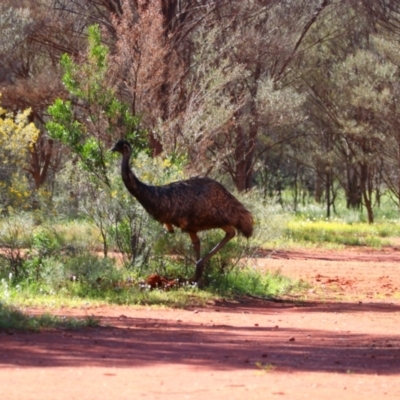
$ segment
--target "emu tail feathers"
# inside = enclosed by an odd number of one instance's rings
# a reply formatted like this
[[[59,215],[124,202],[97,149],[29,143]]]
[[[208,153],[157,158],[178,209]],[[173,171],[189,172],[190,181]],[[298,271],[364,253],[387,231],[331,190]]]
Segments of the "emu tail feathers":
[[[241,233],[247,238],[248,238],[252,235],[254,222],[252,214],[247,210],[243,210],[246,212],[241,213],[238,219],[238,222],[236,226],[237,230]]]

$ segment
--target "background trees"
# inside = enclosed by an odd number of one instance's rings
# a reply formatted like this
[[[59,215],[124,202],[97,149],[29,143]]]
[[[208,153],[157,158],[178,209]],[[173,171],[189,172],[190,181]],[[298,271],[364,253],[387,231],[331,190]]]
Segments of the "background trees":
[[[59,97],[59,106],[69,107],[69,120],[78,122],[86,138],[82,143],[81,154],[89,157],[89,142],[97,141],[98,149],[106,149],[111,139],[140,131],[141,139],[138,149],[145,146],[152,156],[160,155],[182,165],[189,174],[210,174],[241,192],[257,186],[267,195],[281,195],[286,188],[291,194],[291,206],[295,209],[308,198],[325,203],[327,216],[332,216],[339,193],[344,192],[348,208],[365,208],[370,222],[374,221],[374,211],[385,192],[400,206],[400,138],[398,122],[398,80],[400,57],[398,50],[400,11],[395,1],[351,2],[340,0],[287,1],[281,0],[256,1],[112,0],[55,0],[15,1],[3,0],[1,4],[0,85],[3,107],[15,115],[29,108],[28,123],[33,122],[40,133],[26,155],[24,170],[32,193],[45,186],[50,191],[62,174],[65,161],[75,157],[48,135],[49,107]],[[103,42],[109,50],[103,70],[90,99],[71,92],[71,85],[84,90],[90,88],[88,74],[95,71],[87,57],[88,27],[96,23]],[[22,161],[10,154],[10,164],[2,179],[11,183],[9,171],[18,169]],[[134,127],[128,128],[121,118],[130,114],[135,120]],[[109,112],[117,103],[122,108],[111,118]],[[108,92],[114,100],[108,106],[103,102]],[[71,81],[60,79],[69,69]],[[74,74],[73,70],[84,70],[86,64],[87,74]],[[9,140],[20,141],[16,132]],[[92,169],[99,172],[101,168],[95,162]]]

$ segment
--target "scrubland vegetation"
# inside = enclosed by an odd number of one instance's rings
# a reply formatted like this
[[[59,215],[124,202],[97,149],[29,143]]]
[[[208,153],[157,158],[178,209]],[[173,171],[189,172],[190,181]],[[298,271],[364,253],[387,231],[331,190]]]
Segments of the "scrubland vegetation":
[[[192,304],[205,304],[213,299],[221,297],[244,296],[277,297],[306,288],[303,282],[294,282],[278,274],[265,274],[252,268],[252,260],[262,249],[264,257],[272,250],[306,248],[342,248],[347,245],[356,246],[371,246],[377,249],[391,245],[391,240],[400,237],[398,221],[384,218],[372,225],[362,221],[364,217],[360,211],[358,219],[351,213],[329,220],[317,216],[318,205],[313,204],[296,213],[282,210],[281,206],[272,201],[263,200],[257,191],[238,196],[255,215],[255,236],[248,241],[240,237],[235,238],[219,253],[211,261],[206,272],[206,287],[200,291],[193,283],[184,283],[169,290],[162,288],[151,291],[144,281],[154,272],[171,279],[193,277],[195,261],[191,243],[186,234],[177,231],[172,235],[166,232],[162,226],[150,219],[143,209],[133,199],[127,198],[128,204],[106,210],[109,225],[96,224],[96,219],[89,216],[71,219],[41,212],[21,212],[4,216],[0,225],[0,293],[3,305],[42,306],[55,308],[65,305],[73,307],[93,306],[105,303],[183,307]],[[222,236],[224,232],[212,231],[201,233],[205,252]],[[135,214],[129,223],[121,215],[124,211]]]
[[[77,305],[110,302],[121,304],[154,304],[178,306],[209,301],[212,297],[240,295],[278,296],[302,286],[277,275],[261,275],[245,263],[259,251],[295,247],[388,246],[399,236],[400,176],[399,96],[400,58],[398,46],[400,35],[400,9],[395,1],[229,1],[87,1],[4,0],[0,6],[0,94],[0,293],[1,315],[14,312],[9,305]],[[107,150],[119,137],[131,141],[134,150],[132,167],[143,181],[158,185],[200,174],[211,176],[225,185],[255,214],[255,235],[249,242],[236,237],[209,263],[204,291],[188,283],[172,291],[148,290],[142,282],[151,272],[172,278],[192,277],[194,262],[192,248],[184,234],[169,235],[145,213],[122,186],[117,159]],[[221,233],[205,232],[202,238],[206,252]]]

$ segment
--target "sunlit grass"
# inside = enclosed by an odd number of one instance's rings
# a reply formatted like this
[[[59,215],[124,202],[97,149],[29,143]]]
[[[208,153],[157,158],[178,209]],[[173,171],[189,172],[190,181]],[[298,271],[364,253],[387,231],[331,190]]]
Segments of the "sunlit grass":
[[[98,228],[84,220],[72,220],[62,223],[52,224],[51,227],[59,236],[63,238],[64,243],[72,246],[80,248],[84,247],[93,249],[102,247],[101,242],[101,237]]]
[[[85,282],[66,282],[58,289],[39,283],[31,284],[27,283],[14,285],[10,282],[2,281],[0,287],[0,301],[6,304],[22,307],[57,309],[64,307],[71,308],[89,308],[107,305],[128,305],[132,306],[155,305],[176,308],[180,308],[194,305],[201,306],[214,299],[215,295],[205,290],[199,290],[195,287],[184,287],[171,290],[150,290],[136,282],[106,282],[99,285],[95,285]]]
[[[74,248],[81,249],[81,248],[100,249],[102,248],[100,233],[98,229],[87,221],[82,219],[78,220],[53,221],[49,219],[40,223],[35,222],[34,214],[30,213],[20,213],[22,214],[8,216],[4,218],[0,218],[0,246],[7,246],[11,241],[22,248],[30,248],[33,236],[39,232],[46,232],[61,242],[60,244]]]
[[[39,284],[33,285],[26,284],[22,286],[3,283],[0,287],[0,300],[5,304],[14,305],[21,307],[59,309],[63,307],[72,308],[89,308],[107,305],[151,306],[159,306],[175,308],[181,308],[193,306],[203,306],[218,299],[252,295],[264,297],[276,297],[298,292],[304,289],[304,282],[292,280],[279,273],[270,273],[249,267],[243,268],[239,267],[227,274],[222,274],[214,272],[211,276],[207,276],[208,285],[201,290],[192,285],[188,285],[168,290],[160,289],[150,290],[140,285],[136,282],[127,284],[123,282],[119,283],[112,282],[98,287],[78,282],[69,282],[63,287],[58,290],[51,289]]]
[[[243,296],[248,295],[268,298],[269,297],[279,297],[300,292],[309,287],[303,280],[294,280],[283,275],[279,272],[262,271],[258,269],[250,267],[245,268],[239,268],[226,275],[216,275],[211,282],[210,290],[223,296]]]
[[[380,222],[374,224],[360,223],[349,223],[338,220],[307,220],[295,218],[286,223],[286,227],[285,232],[281,238],[273,243],[268,243],[274,247],[297,248],[311,248],[315,247],[334,248],[340,249],[344,246],[365,246],[377,248],[391,245],[390,238],[395,238],[400,236],[400,228],[398,223],[392,221]]]
[[[213,258],[206,279],[207,285],[201,289],[191,286],[170,290],[147,290],[139,286],[139,281],[155,271],[168,277],[191,276],[194,266],[190,258],[193,250],[186,234],[178,232],[171,236],[159,234],[143,238],[152,242],[152,250],[155,256],[140,267],[122,265],[111,258],[103,258],[99,251],[101,247],[101,240],[98,230],[86,220],[44,220],[37,225],[31,215],[23,214],[0,221],[0,233],[3,237],[6,248],[8,238],[13,247],[26,246],[31,253],[25,252],[23,263],[19,267],[25,274],[10,273],[11,257],[0,257],[0,302],[11,307],[34,307],[43,309],[76,308],[88,308],[107,305],[152,306],[180,308],[192,306],[202,306],[221,298],[233,298],[243,296],[278,297],[301,292],[305,287],[304,282],[292,280],[277,273],[270,273],[252,268],[243,268],[238,260],[251,258],[261,247],[271,249],[342,249],[346,246],[364,246],[381,248],[400,238],[400,225],[396,219],[389,220],[382,218],[373,225],[359,221],[354,209],[343,218],[323,219],[321,207],[315,205],[296,213],[283,212],[279,205],[259,200],[256,193],[250,194],[241,199],[255,215],[255,227],[254,234],[250,241],[235,239]],[[202,235],[202,250],[211,249],[220,238],[220,233]],[[181,239],[183,241],[182,254],[176,251],[182,257],[164,257],[177,249]]]
[[[34,331],[45,329],[79,329],[90,326],[92,327],[98,325],[98,320],[91,316],[83,318],[60,317],[47,313],[40,315],[30,315],[14,305],[5,304],[0,302],[0,330],[11,330]]]

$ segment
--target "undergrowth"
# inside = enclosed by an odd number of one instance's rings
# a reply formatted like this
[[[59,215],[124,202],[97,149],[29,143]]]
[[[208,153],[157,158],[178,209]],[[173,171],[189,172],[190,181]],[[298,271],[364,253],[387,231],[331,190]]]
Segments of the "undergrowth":
[[[220,298],[234,298],[240,296],[255,296],[263,298],[279,297],[303,291],[306,287],[305,282],[292,280],[277,273],[271,273],[244,266],[243,260],[254,257],[260,247],[277,248],[319,247],[338,248],[349,245],[380,247],[390,244],[390,238],[400,236],[397,220],[382,220],[372,225],[353,220],[333,219],[329,220],[312,218],[308,214],[296,215],[284,214],[277,204],[265,201],[257,192],[236,195],[255,215],[255,229],[253,237],[248,241],[238,236],[212,258],[205,272],[204,281],[205,285],[201,290],[195,285],[183,285],[170,290],[160,289],[151,290],[143,283],[150,274],[157,273],[170,279],[193,277],[195,264],[193,248],[188,235],[177,230],[174,235],[166,234],[160,225],[146,218],[145,212],[135,205],[132,213],[101,228],[83,217],[72,220],[58,218],[54,219],[35,213],[18,213],[7,215],[0,221],[0,330],[13,326],[17,329],[34,329],[44,327],[65,327],[78,325],[83,321],[67,321],[48,315],[41,317],[28,316],[15,307],[37,307],[55,309],[62,307],[91,307],[108,304],[173,307],[201,306]],[[202,254],[209,251],[223,238],[223,231],[201,232]],[[114,209],[105,207],[105,215],[111,215]],[[131,207],[127,204],[122,205],[125,210]],[[106,247],[108,254],[106,258],[104,253]],[[93,320],[82,323],[91,324]]]
[[[390,245],[390,237],[398,237],[400,234],[399,224],[393,221],[388,221],[370,224],[360,222],[356,223],[348,223],[338,220],[310,220],[294,219],[288,222],[284,236],[298,244],[313,243],[322,246],[326,246],[333,244],[340,246],[365,246],[377,248]]]
[[[263,298],[270,298],[281,297],[293,293],[301,292],[309,287],[304,281],[291,279],[283,275],[279,271],[271,272],[261,272],[255,268],[248,267],[240,269],[236,269],[228,274],[214,274],[210,280],[210,290],[224,297],[231,296],[255,296]]]
[[[41,315],[30,315],[13,305],[4,304],[0,302],[0,330],[4,330],[6,331],[10,330],[37,331],[43,329],[80,329],[86,327],[98,326],[98,321],[94,316],[89,316],[82,319],[76,318],[55,316],[49,313],[45,313]]]
[[[169,289],[162,288],[150,289],[140,278],[120,275],[118,280],[105,280],[94,283],[75,281],[68,281],[57,289],[44,283],[28,284],[14,284],[3,279],[0,286],[0,301],[7,305],[17,305],[21,307],[37,307],[58,309],[62,307],[82,307],[87,308],[109,304],[141,306],[146,305],[153,305],[177,308],[193,306],[203,306],[217,299],[245,296],[274,297],[283,296],[290,293],[301,291],[306,288],[304,282],[291,280],[277,272],[270,273],[247,267],[241,267],[222,274],[218,270],[210,268],[205,274],[204,280],[208,284],[200,290],[197,285],[185,284]]]

